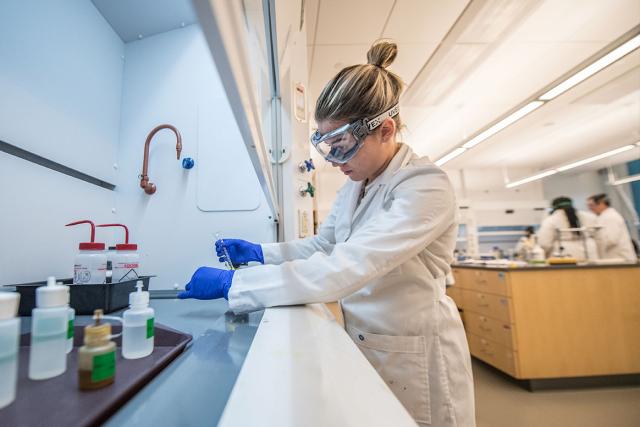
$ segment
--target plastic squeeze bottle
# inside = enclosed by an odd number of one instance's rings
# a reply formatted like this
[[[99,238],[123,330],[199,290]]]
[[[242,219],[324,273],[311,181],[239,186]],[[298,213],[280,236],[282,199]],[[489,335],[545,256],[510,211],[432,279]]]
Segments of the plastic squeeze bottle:
[[[74,266],[74,284],[102,284],[106,282],[107,258],[105,252],[105,244],[101,243],[95,242],[95,226],[93,222],[88,220],[82,220],[66,224],[66,226],[72,226],[85,223],[91,225],[91,242],[84,242],[79,244],[79,252],[75,259]]]
[[[125,243],[116,244],[115,251],[111,256],[112,268],[112,275],[111,279],[112,283],[117,283],[125,281],[138,279],[140,268],[140,258],[138,252],[138,245],[133,243],[129,243],[129,232],[128,227],[122,224],[101,224],[96,227],[120,227],[124,228],[125,234]]]
[[[134,359],[146,357],[152,353],[154,346],[154,310],[148,306],[149,302],[149,292],[142,290],[143,286],[142,281],[138,281],[136,287],[138,292],[131,292],[129,298],[130,308],[123,313],[123,323],[122,354],[125,359]]]
[[[49,277],[46,286],[41,286],[36,289],[36,307],[32,311],[31,334],[31,342],[28,377],[33,380],[41,380],[58,376],[66,371],[67,363],[66,351],[69,316],[68,298],[69,287],[64,285],[57,285],[54,277]]]
[[[95,323],[84,328],[84,345],[78,349],[78,382],[80,390],[91,390],[100,388],[112,384],[115,378],[116,362],[116,346],[112,339],[110,323],[102,323],[103,310],[98,309],[94,311],[94,317]]]
[[[17,356],[18,352],[20,329],[20,318],[16,318],[20,296],[17,292],[0,292],[0,409],[4,408],[14,401],[16,393],[17,382],[18,360]]]

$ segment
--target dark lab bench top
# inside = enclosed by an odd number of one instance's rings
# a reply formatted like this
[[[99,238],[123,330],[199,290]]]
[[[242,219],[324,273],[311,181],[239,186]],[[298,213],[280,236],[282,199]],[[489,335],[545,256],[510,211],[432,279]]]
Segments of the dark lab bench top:
[[[194,336],[191,345],[175,360],[112,416],[104,426],[186,426],[217,425],[221,417],[262,318],[264,311],[241,315],[228,314],[228,303],[224,300],[200,301],[196,300],[152,299],[150,305],[155,311],[155,321]],[[76,325],[84,325],[91,322],[90,316],[77,316]],[[30,317],[22,317],[22,333],[29,331]],[[111,315],[121,315],[120,311]]]
[[[565,270],[588,269],[614,269],[621,268],[640,268],[640,263],[602,264],[587,264],[573,265],[569,264],[547,265],[530,265],[522,267],[515,267],[495,266],[478,263],[476,264],[452,264],[452,268],[457,269],[482,269],[490,271],[519,272],[517,271],[548,271]]]

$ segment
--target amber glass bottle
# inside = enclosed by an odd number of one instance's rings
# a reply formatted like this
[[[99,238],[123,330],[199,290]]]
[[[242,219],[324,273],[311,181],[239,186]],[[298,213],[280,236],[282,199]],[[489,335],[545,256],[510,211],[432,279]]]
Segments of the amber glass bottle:
[[[94,315],[95,324],[84,327],[84,345],[78,350],[78,372],[79,388],[82,390],[90,390],[97,389],[112,384],[115,377],[116,353],[116,346],[114,342],[110,341],[111,337],[111,325],[108,323],[102,323],[103,310],[95,310]]]

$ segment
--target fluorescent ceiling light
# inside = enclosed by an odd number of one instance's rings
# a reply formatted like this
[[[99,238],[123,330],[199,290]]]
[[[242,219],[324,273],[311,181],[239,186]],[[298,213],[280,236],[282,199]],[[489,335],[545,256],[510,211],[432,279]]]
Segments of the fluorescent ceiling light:
[[[516,181],[510,183],[506,185],[506,188],[511,188],[527,183],[544,178],[557,173],[558,171],[554,169],[555,170],[549,170],[529,177]]]
[[[591,157],[563,166],[551,169],[541,173],[516,181],[507,184],[505,188],[511,188],[537,180],[544,178],[551,175],[581,166],[609,157],[622,153],[634,148],[636,146],[640,146],[640,142],[628,145]],[[633,181],[640,179],[640,174],[617,180],[612,185],[617,185]]]
[[[615,181],[611,184],[615,186],[632,182],[636,181],[640,181],[640,174],[635,174],[637,175],[632,175],[627,177],[615,180]]]
[[[449,161],[457,157],[467,150],[463,147],[459,147],[457,148],[435,162],[436,166],[441,166],[448,162]]]
[[[539,100],[548,101],[556,97],[618,60],[639,47],[640,47],[640,35],[637,35],[626,42],[565,80],[550,90],[539,97]]]
[[[567,165],[563,166],[557,168],[557,171],[561,172],[581,166],[599,160],[633,149],[634,145],[630,144],[611,151],[587,158]]]
[[[542,101],[533,101],[501,120],[462,145],[462,148],[469,149],[477,145],[525,116],[538,108],[545,103]]]

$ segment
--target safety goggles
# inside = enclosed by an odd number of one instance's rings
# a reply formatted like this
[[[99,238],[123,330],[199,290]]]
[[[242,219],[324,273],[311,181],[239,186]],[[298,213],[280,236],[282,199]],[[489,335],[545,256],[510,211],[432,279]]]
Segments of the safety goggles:
[[[314,132],[310,139],[312,144],[321,155],[329,162],[340,164],[345,164],[355,156],[363,144],[365,138],[370,134],[387,118],[394,118],[399,112],[399,105],[397,104],[383,113],[370,119],[361,119],[349,124],[340,127],[323,135],[318,131]]]

